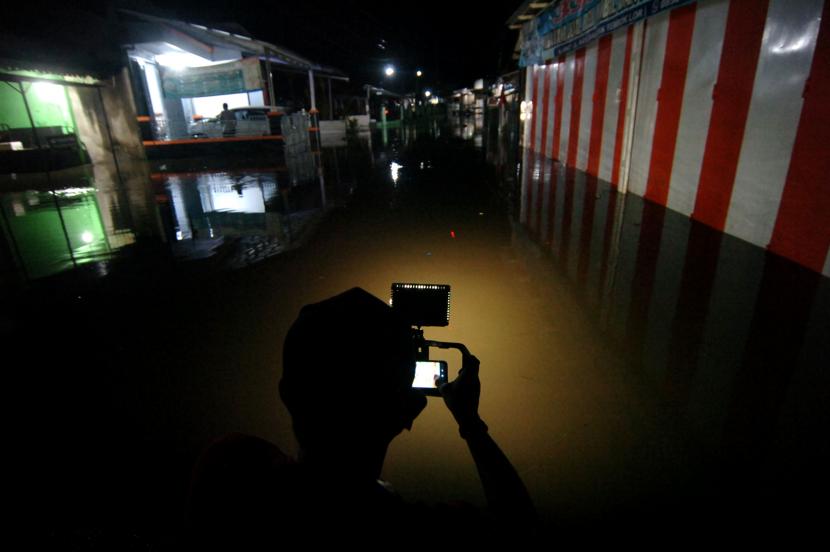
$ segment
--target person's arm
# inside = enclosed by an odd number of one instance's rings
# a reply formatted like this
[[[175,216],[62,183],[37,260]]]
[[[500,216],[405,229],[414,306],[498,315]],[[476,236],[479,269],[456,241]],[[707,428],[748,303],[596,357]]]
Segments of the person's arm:
[[[459,432],[465,440],[472,455],[478,471],[489,507],[493,513],[512,522],[519,522],[524,525],[536,525],[536,513],[527,490],[513,466],[489,434],[487,426],[479,416],[478,411],[480,393],[479,362],[475,356],[465,353],[460,374],[454,381],[441,385],[439,390],[446,404],[459,426]]]

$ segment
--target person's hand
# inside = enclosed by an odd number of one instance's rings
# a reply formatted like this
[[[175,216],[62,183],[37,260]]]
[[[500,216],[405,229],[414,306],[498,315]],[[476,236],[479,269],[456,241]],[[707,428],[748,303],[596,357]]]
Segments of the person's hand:
[[[480,393],[479,366],[479,360],[471,354],[462,354],[462,367],[457,378],[453,381],[439,386],[439,391],[443,398],[446,405],[461,428],[481,423],[478,412]]]

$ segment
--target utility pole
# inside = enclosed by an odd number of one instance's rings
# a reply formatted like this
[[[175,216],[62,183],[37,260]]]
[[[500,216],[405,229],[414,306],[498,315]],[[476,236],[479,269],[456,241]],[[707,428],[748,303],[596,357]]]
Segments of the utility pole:
[[[309,78],[310,96],[311,110],[316,110],[316,95],[315,90],[314,75],[313,70],[309,69],[308,74]]]

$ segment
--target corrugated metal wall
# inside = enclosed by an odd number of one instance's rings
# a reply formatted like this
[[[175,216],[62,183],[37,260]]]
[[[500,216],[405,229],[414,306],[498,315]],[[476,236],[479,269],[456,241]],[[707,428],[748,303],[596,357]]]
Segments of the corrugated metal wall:
[[[533,103],[533,116],[526,128],[525,141],[530,156],[557,160],[725,232],[782,255],[823,274],[830,275],[830,189],[828,182],[830,142],[830,14],[824,0],[703,0],[658,15],[599,39],[586,47],[543,65],[528,68],[526,98]],[[531,224],[541,218],[523,205],[522,219]],[[541,180],[545,189],[556,184],[548,178]]]

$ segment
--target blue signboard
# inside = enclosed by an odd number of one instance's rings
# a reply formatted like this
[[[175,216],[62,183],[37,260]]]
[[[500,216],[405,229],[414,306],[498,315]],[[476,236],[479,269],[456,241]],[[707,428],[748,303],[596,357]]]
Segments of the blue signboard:
[[[563,0],[553,4],[536,18],[525,24],[520,61],[522,67],[541,63],[585,46],[602,36],[663,11],[690,3],[694,0]]]

